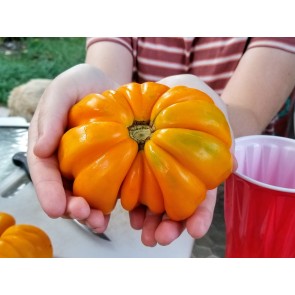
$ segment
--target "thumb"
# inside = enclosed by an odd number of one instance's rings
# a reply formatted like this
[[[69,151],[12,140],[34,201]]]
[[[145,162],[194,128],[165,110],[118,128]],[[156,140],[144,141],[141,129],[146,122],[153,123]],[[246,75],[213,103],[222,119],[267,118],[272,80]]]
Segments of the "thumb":
[[[56,123],[52,124],[49,123],[51,122],[44,121],[44,124],[41,118],[39,125],[39,128],[38,137],[35,143],[34,148],[34,154],[38,157],[42,158],[46,158],[52,156],[55,152],[58,147],[60,139],[62,136],[64,132],[64,125],[63,123],[62,125],[60,120],[56,120]]]
[[[76,102],[89,93],[100,93],[108,89],[115,89],[118,85],[97,68],[86,64],[82,64],[73,67],[57,76],[46,89],[42,96],[38,105],[37,112],[32,128],[38,128],[32,132],[36,134],[34,150],[35,154],[40,157],[47,157],[53,154],[58,146],[60,139],[63,134],[67,124],[68,111]]]
[[[34,147],[33,149],[36,156],[42,158],[46,158],[52,155],[55,151],[58,146],[60,139],[64,132],[66,126],[67,110],[67,105],[61,105],[61,107],[55,110],[51,108],[50,103],[45,103],[40,101],[36,111],[30,125],[29,133],[30,141]],[[43,104],[41,110],[40,106],[41,102]]]

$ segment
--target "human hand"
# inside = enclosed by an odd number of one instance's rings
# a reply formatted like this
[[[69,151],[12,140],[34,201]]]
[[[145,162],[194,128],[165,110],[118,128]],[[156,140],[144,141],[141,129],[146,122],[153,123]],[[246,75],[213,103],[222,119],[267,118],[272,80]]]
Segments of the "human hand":
[[[217,189],[207,191],[206,199],[201,203],[193,214],[186,220],[180,222],[172,221],[164,214],[154,214],[142,206],[130,212],[130,222],[132,227],[138,230],[142,230],[141,241],[147,246],[154,246],[158,243],[161,245],[168,245],[180,236],[182,232],[186,229],[191,236],[196,239],[203,237],[208,230],[211,224],[216,203]],[[197,77],[193,75],[178,75],[165,78],[158,82],[171,87],[181,85],[199,89],[206,93],[212,98],[219,109],[223,112],[228,120],[227,110],[225,105],[216,93],[206,84]],[[232,155],[234,150],[234,140],[231,149]],[[234,163],[234,169],[236,169],[236,163]],[[233,134],[231,129],[231,134],[233,139]]]
[[[67,114],[72,105],[89,93],[99,93],[109,89],[115,89],[118,85],[109,79],[100,71],[96,68],[86,64],[80,64],[66,71],[54,79],[46,90],[41,98],[31,122],[29,130],[28,153],[28,162],[31,176],[41,207],[48,216],[53,218],[62,217],[69,217],[81,221],[98,232],[102,232],[106,229],[109,220],[109,216],[104,216],[102,212],[91,208],[85,200],[81,197],[73,197],[71,191],[66,189],[66,185],[60,174],[56,152],[61,137],[64,133],[67,123]]]
[[[216,203],[217,189],[207,191],[206,197],[193,214],[186,220],[178,222],[171,220],[165,215],[152,213],[143,206],[137,208],[130,212],[130,223],[132,227],[137,230],[142,230],[141,239],[144,245],[152,247],[156,245],[157,243],[164,246],[168,245],[178,238],[186,228],[188,232],[194,239],[202,238],[208,230],[212,222],[215,205]]]

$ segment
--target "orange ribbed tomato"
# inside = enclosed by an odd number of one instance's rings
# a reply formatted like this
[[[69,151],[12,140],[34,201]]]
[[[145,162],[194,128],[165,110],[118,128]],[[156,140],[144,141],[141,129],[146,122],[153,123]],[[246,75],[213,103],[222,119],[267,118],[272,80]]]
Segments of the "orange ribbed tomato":
[[[61,140],[58,153],[60,169],[64,176],[73,180],[73,195],[84,197],[91,207],[99,209],[108,215],[113,210],[119,197],[125,210],[132,210],[140,204],[146,205],[154,213],[166,213],[173,220],[183,220],[189,217],[204,199],[207,190],[215,188],[229,176],[233,168],[233,161],[230,149],[232,142],[230,128],[224,115],[209,96],[200,90],[183,86],[168,87],[154,82],[147,82],[142,84],[130,83],[122,86],[116,90],[108,90],[101,94],[89,94],[71,108],[68,119],[68,128]]]
[[[0,237],[4,231],[9,227],[15,224],[15,218],[11,215],[7,213],[3,212],[0,212]]]
[[[51,242],[49,237],[44,231],[37,227],[32,225],[24,224],[15,224],[14,218],[10,214],[4,213],[0,213],[0,228],[4,229],[0,236],[0,258],[49,258],[53,257],[53,250]],[[12,222],[6,222],[13,220],[13,224]]]

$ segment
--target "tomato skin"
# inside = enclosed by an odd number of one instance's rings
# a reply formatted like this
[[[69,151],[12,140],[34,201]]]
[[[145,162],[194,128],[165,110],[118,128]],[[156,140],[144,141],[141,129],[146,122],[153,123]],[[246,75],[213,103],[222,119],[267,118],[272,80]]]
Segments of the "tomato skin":
[[[196,175],[192,174],[187,168],[181,165],[168,153],[151,141],[148,141],[145,146],[145,151],[148,162],[153,172],[159,183],[163,196],[166,212],[170,219],[178,221],[185,219],[192,214],[200,203],[204,200],[206,191],[205,186]]]
[[[88,165],[103,155],[111,148],[118,143],[129,138],[128,130],[121,124],[114,122],[92,122],[94,123],[80,125],[71,129],[62,137],[58,153],[61,170],[64,171],[64,175],[68,178],[74,178]],[[68,144],[69,140],[72,144]]]
[[[154,123],[155,130],[170,128],[182,128],[191,130],[202,131],[206,133],[214,136],[223,141],[226,147],[230,148],[232,143],[230,131],[227,121],[225,117],[214,104],[206,101],[198,100],[192,100],[174,104],[168,107],[159,113]]]
[[[220,184],[220,179],[226,178],[231,174],[233,163],[231,154],[228,148],[216,137],[204,132],[200,131],[178,128],[168,128],[166,129],[162,129],[155,132],[152,137],[152,142],[156,144],[176,159],[179,164],[185,167],[199,178],[205,185],[207,189],[212,189],[216,187]]]
[[[12,215],[5,212],[0,212],[0,237],[6,229],[11,226],[15,224],[15,219]]]
[[[101,210],[105,214],[110,214],[120,197],[123,208],[130,211],[142,204],[155,213],[166,213],[170,219],[180,221],[188,218],[205,198],[207,190],[216,187],[228,177],[233,169],[233,161],[230,149],[232,145],[231,131],[226,118],[210,96],[200,90],[183,86],[170,87],[154,82],[146,82],[142,84],[133,82],[119,87],[116,91],[110,90],[98,95],[94,94],[88,95],[71,108],[69,115],[69,126],[61,140],[58,152],[59,163],[62,175],[73,180],[73,195],[84,197],[91,207]]]
[[[137,207],[137,206],[141,204],[145,205],[150,208],[151,211],[155,213],[163,213],[165,210],[162,193],[159,185],[147,161],[146,156],[143,150],[140,150],[137,155],[122,184],[120,196],[122,207],[127,210],[130,211]]]
[[[152,110],[151,115],[151,121],[153,122],[159,113],[166,108],[174,104],[181,102],[193,100],[197,100],[206,101],[210,103],[213,103],[213,101],[208,95],[201,91],[197,89],[191,88],[184,86],[176,86],[168,90],[161,96],[159,98],[155,104]]]
[[[49,258],[53,257],[53,248],[49,236],[41,229],[35,226],[26,224],[15,224],[15,220],[13,216],[9,214],[5,213],[0,213],[0,227],[3,228],[6,224],[5,230],[1,233],[0,238],[0,258]],[[8,219],[13,221],[7,226],[5,219],[8,220]]]
[[[136,156],[137,150],[137,145],[132,139],[126,139],[113,147],[95,161],[83,169],[77,176],[74,181],[73,188],[75,195],[84,197],[92,208],[98,208],[103,211],[104,214],[110,214],[115,207],[121,184],[130,168],[133,161]]]
[[[53,257],[53,247],[50,239],[48,235],[40,228],[36,226],[27,224],[17,224],[10,227],[2,234],[1,238],[5,240],[13,238],[18,241],[14,244],[18,251],[23,251],[24,249],[26,253],[23,254],[23,256],[39,258],[49,258]],[[19,243],[17,242],[21,240],[21,241],[26,246],[21,248]],[[30,245],[34,246],[32,249]]]
[[[143,181],[143,154],[142,152],[138,152],[132,164],[132,165],[127,173],[120,190],[120,196],[122,207],[129,211],[133,210],[135,207],[139,205],[140,195],[142,189]]]
[[[155,104],[159,97],[167,91],[169,87],[158,83],[152,82],[146,82],[141,84],[135,83],[131,83],[124,85],[117,90],[118,93],[123,94],[126,99],[130,105],[132,109],[134,116],[134,120],[139,122],[148,121],[150,120],[152,110]]]
[[[127,102],[125,104],[121,104],[117,101],[122,99],[121,95],[115,94],[111,91],[109,91],[104,93],[106,95],[98,94],[90,94],[85,97],[84,98],[82,103],[78,103],[73,106],[70,111],[69,120],[69,126],[71,127],[81,125],[90,122],[95,121],[112,122],[116,122],[128,126],[132,123],[133,119],[132,112]]]
[[[16,248],[10,243],[9,242],[2,239],[0,239],[0,258],[22,258],[22,256],[20,252],[18,252]]]

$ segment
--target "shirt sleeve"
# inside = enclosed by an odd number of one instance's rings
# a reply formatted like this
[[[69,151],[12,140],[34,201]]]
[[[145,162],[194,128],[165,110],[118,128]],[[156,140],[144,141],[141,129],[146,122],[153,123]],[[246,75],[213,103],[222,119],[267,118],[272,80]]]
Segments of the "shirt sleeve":
[[[295,53],[295,38],[293,37],[273,37],[265,38],[253,37],[255,38],[250,38],[250,41],[247,49],[258,47],[268,47],[283,50],[291,53]]]
[[[132,42],[132,38],[126,37],[117,37],[119,38],[113,37],[88,37],[86,40],[86,50],[92,45],[99,42],[104,42],[104,41],[116,43],[121,45],[125,47],[132,55],[133,57],[133,49]]]

